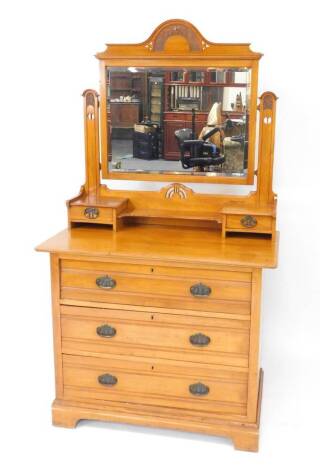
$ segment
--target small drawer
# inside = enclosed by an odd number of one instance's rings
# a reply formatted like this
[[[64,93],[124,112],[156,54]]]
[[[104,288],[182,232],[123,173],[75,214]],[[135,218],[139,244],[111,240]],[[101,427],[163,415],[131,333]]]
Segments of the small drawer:
[[[228,215],[226,219],[226,230],[230,229],[235,230],[255,232],[272,232],[272,217],[265,216],[247,215]]]
[[[247,374],[243,372],[228,372],[208,367],[172,361],[137,359],[119,356],[116,358],[112,356],[106,359],[67,355],[63,355],[64,399],[97,400],[140,403],[203,411],[215,413],[245,415],[247,399]]]
[[[69,209],[69,215],[70,221],[75,222],[98,223],[113,224],[113,210],[115,209],[109,208],[105,208],[86,206],[71,206]]]
[[[68,354],[110,353],[162,358],[212,364],[219,364],[244,367],[248,367],[249,335],[249,321],[194,317],[190,316],[143,312],[120,310],[61,306],[62,351]]]

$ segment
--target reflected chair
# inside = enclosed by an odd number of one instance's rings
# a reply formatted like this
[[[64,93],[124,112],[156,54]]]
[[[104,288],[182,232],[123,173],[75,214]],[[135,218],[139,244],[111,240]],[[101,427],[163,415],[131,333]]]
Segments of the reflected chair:
[[[174,132],[180,151],[182,168],[186,169],[198,167],[200,171],[205,171],[205,168],[211,166],[221,166],[225,161],[225,157],[220,154],[220,148],[211,143],[205,141],[216,133],[221,131],[220,127],[215,127],[204,134],[201,139],[194,139],[194,134],[192,129],[186,128],[180,129]]]

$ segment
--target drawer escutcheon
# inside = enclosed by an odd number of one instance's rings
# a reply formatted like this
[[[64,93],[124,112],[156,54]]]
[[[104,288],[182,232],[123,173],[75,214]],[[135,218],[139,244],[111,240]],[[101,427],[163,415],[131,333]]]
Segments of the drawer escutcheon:
[[[191,335],[189,338],[190,343],[195,346],[199,346],[201,347],[206,346],[210,343],[211,339],[210,337],[201,333],[196,333],[198,334]]]
[[[96,280],[96,284],[99,288],[108,289],[113,289],[116,285],[116,281],[109,276],[107,274],[106,276],[98,277]]]
[[[113,327],[107,324],[103,324],[105,325],[98,326],[96,329],[96,333],[100,336],[102,337],[109,338],[114,337],[116,334],[116,329]]]
[[[194,395],[199,396],[203,396],[208,394],[210,390],[210,389],[207,385],[203,384],[200,382],[196,383],[189,386],[189,392]]]
[[[205,285],[201,283],[198,283],[190,287],[190,293],[195,297],[208,297],[211,293],[212,291],[210,287]]]
[[[107,373],[99,376],[98,377],[98,381],[101,385],[108,386],[112,386],[116,385],[118,381],[117,377]]]

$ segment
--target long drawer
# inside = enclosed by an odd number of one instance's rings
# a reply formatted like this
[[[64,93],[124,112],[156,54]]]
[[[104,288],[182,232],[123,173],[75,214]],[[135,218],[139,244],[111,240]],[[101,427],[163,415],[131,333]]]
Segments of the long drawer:
[[[249,320],[237,320],[206,318],[191,316],[165,314],[156,312],[146,312],[92,308],[61,306],[61,313],[62,349],[64,353],[73,354],[85,354],[94,353],[98,354],[111,353],[138,356],[157,357],[203,363],[221,364],[235,366],[248,367],[249,335]]]
[[[245,415],[247,400],[247,373],[221,371],[212,367],[208,367],[180,362],[134,358],[123,358],[111,356],[107,359],[66,355],[63,356],[64,398],[74,400],[100,400],[149,404],[225,414]]]
[[[110,263],[94,263],[69,260],[61,260],[61,298],[90,301],[176,308],[182,308],[198,310],[210,310],[218,312],[240,313],[246,315],[250,315],[251,284],[250,279],[250,273],[234,271],[189,269],[139,265],[130,265]]]

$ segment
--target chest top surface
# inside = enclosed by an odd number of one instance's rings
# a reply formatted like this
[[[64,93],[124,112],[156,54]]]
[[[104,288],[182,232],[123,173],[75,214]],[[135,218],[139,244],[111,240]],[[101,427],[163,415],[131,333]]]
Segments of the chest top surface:
[[[203,229],[186,227],[169,227],[150,225],[127,226],[124,231],[114,232],[110,228],[100,227],[88,227],[82,226],[62,231],[37,247],[37,251],[41,251],[79,256],[113,257],[122,259],[129,258],[150,260],[154,261],[158,260],[176,262],[212,264],[220,264],[232,266],[243,266],[265,268],[274,268],[277,264],[278,242],[278,234],[271,239],[231,237],[222,240],[219,232],[204,228]]]

